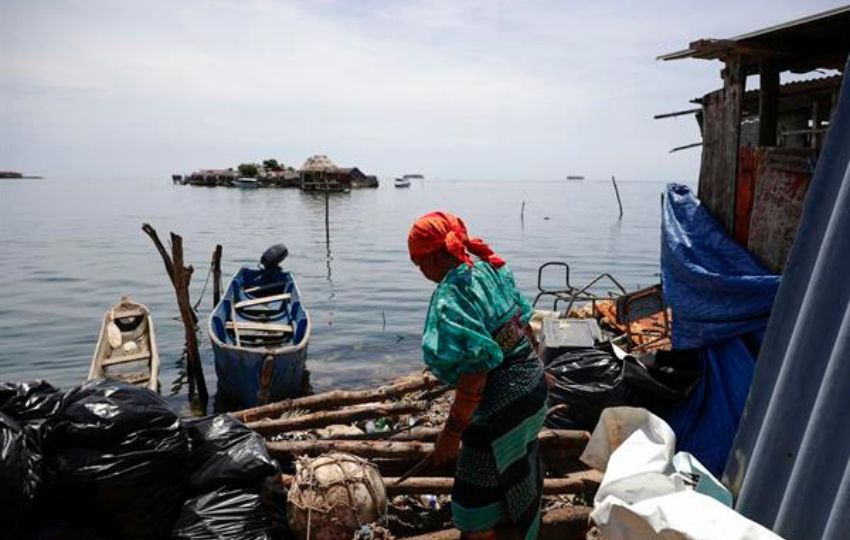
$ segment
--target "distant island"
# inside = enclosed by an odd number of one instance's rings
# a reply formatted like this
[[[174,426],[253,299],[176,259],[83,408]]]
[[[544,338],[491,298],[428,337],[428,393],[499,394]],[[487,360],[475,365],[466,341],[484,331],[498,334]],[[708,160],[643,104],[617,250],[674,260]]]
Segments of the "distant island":
[[[367,175],[357,167],[338,167],[325,155],[315,155],[308,158],[300,169],[284,165],[275,159],[267,159],[260,163],[242,163],[235,168],[221,169],[203,169],[187,174],[172,174],[172,180],[174,184],[202,186],[222,186],[246,188],[268,187],[287,188],[298,188],[304,191],[345,191],[362,188],[376,188],[380,185],[375,175]]]
[[[43,179],[43,176],[24,175],[23,173],[16,171],[0,170],[0,179]]]

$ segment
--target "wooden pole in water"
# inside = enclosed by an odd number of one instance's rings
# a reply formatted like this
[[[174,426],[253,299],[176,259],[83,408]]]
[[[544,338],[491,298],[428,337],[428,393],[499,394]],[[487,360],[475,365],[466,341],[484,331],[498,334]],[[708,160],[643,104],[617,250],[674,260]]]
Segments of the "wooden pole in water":
[[[143,223],[142,230],[150,237],[162,259],[170,280],[175,288],[176,290],[177,286],[175,280],[175,276],[174,265],[171,258],[165,248],[160,239],[156,230],[149,223]],[[193,324],[197,323],[197,316],[192,309],[191,313]]]
[[[329,185],[325,184],[324,200],[325,206],[325,217],[326,239],[326,243],[329,249],[330,236],[329,231],[329,191],[328,186]]]
[[[616,181],[615,176],[612,175],[612,181],[615,191],[619,208],[619,219],[622,219],[623,215],[623,210],[620,196],[618,188]]]
[[[171,236],[172,248],[172,257],[174,272],[174,283],[180,314],[184,325],[187,355],[187,377],[189,381],[189,393],[190,397],[194,394],[195,386],[197,385],[198,396],[205,404],[208,399],[208,395],[197,343],[196,327],[190,300],[188,287],[193,269],[192,267],[184,267],[182,237],[172,232]]]
[[[219,243],[213,252],[212,261],[213,296],[213,308],[219,303],[221,294],[221,265],[222,247]]]

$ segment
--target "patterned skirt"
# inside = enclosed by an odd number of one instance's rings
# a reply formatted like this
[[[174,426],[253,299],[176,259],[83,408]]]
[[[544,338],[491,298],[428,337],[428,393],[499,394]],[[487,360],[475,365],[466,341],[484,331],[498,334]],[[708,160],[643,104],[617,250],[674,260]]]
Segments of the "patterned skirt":
[[[540,363],[534,355],[506,360],[500,366],[489,373],[484,395],[472,423],[464,432],[452,496],[452,508],[455,527],[464,532],[488,531],[501,523],[511,523],[521,531],[526,539],[536,539],[539,528],[543,477],[539,456],[538,435],[544,423],[548,392]]]

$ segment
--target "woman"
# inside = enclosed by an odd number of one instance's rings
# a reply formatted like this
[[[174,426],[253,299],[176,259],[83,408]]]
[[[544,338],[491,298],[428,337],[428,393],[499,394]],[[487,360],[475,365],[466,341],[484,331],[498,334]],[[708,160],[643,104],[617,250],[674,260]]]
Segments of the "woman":
[[[544,421],[548,391],[541,365],[530,342],[533,336],[527,325],[532,312],[531,306],[518,290],[508,266],[481,239],[469,237],[463,220],[447,212],[431,212],[413,223],[408,238],[410,257],[427,279],[439,283],[430,301],[423,337],[424,361],[440,380],[456,387],[456,395],[447,422],[437,441],[432,463],[438,465],[459,458],[452,496],[452,508],[455,525],[466,539],[495,539],[494,527],[501,522],[510,522],[528,539],[537,537],[542,484],[537,438]],[[481,259],[473,263],[470,253]]]

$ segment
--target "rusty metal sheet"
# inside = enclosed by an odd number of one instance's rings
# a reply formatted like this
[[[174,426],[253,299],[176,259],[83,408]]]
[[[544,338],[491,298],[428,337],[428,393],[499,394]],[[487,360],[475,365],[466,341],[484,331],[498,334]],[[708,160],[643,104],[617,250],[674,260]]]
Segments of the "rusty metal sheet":
[[[778,147],[765,149],[757,167],[757,177],[747,243],[748,249],[773,272],[782,273],[794,240],[803,210],[803,205],[811,178],[811,165],[815,155],[813,150],[806,149]]]

